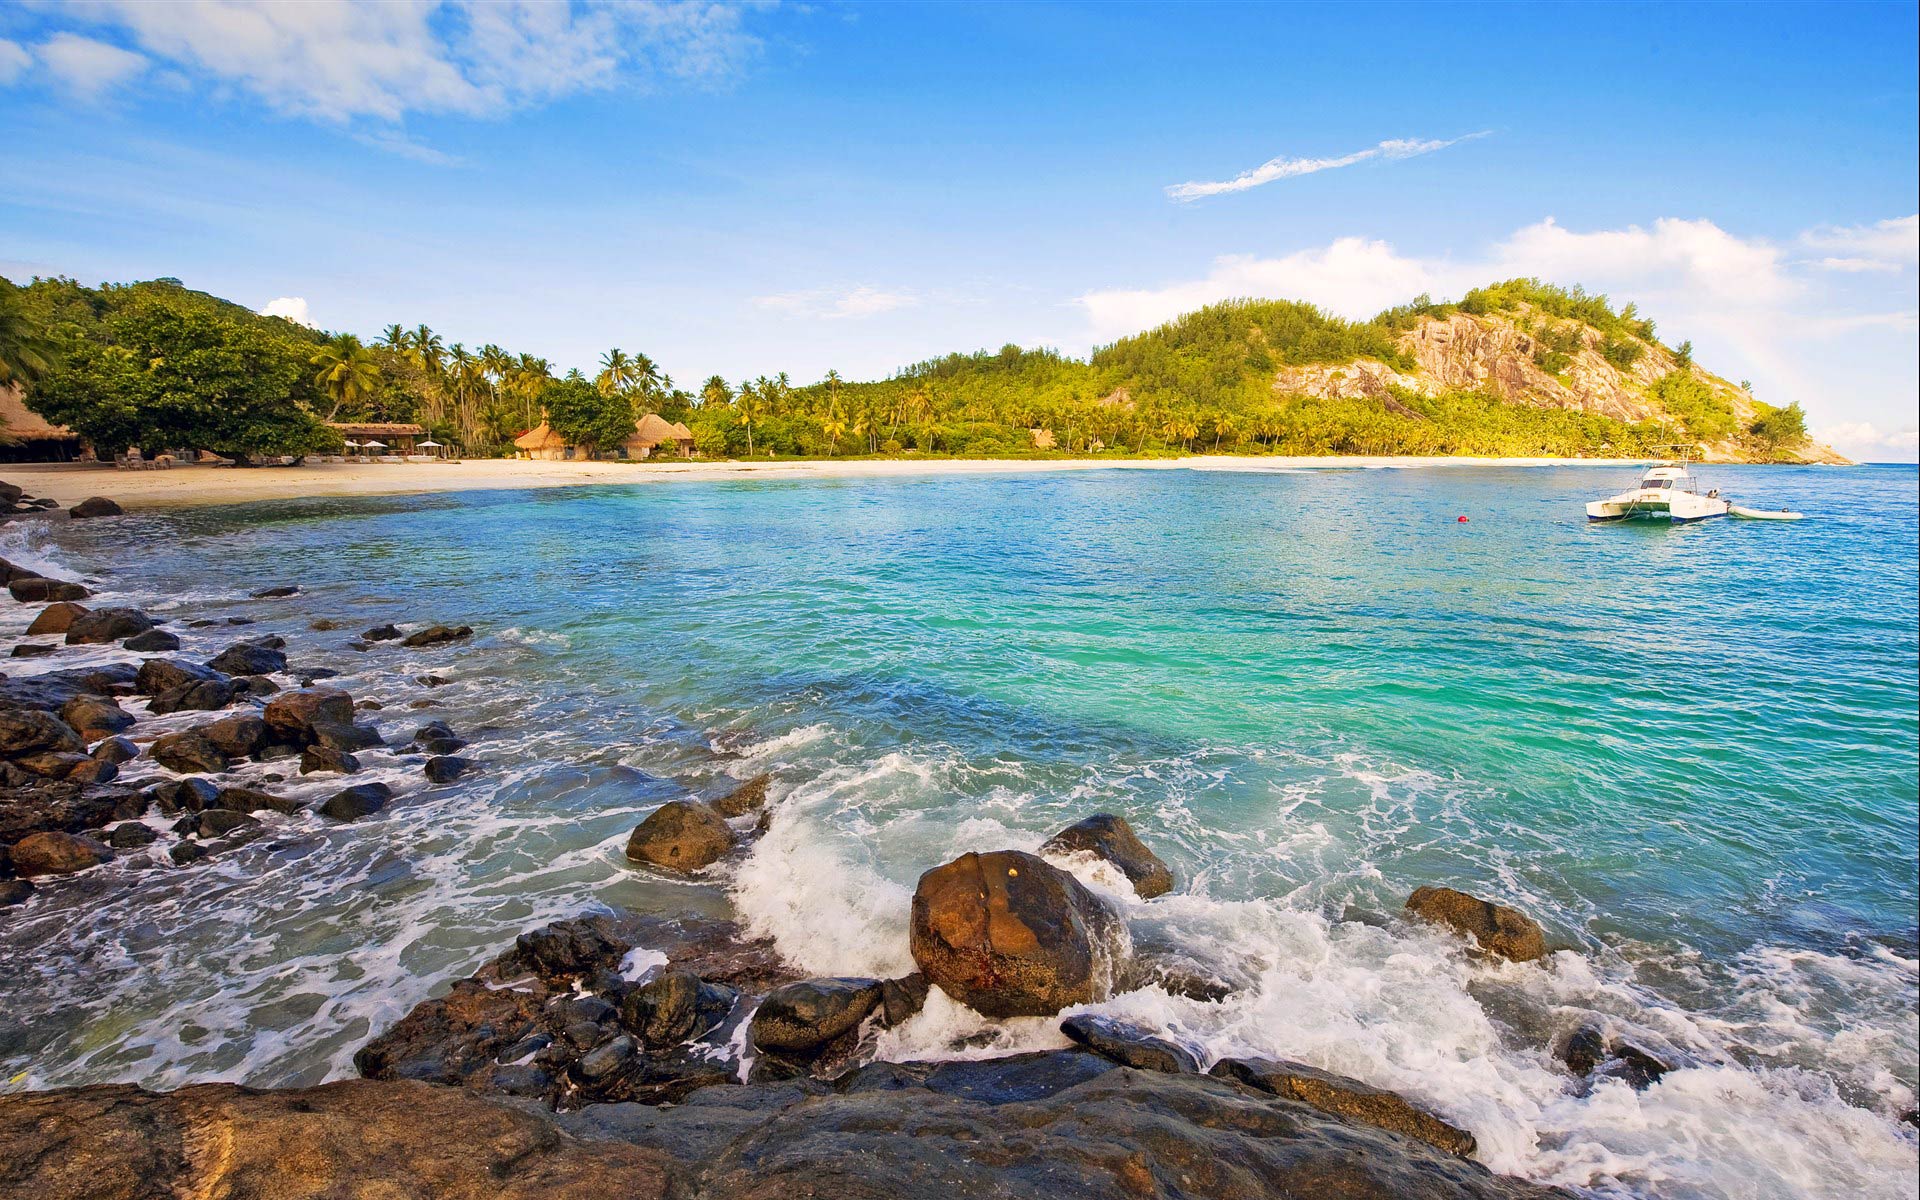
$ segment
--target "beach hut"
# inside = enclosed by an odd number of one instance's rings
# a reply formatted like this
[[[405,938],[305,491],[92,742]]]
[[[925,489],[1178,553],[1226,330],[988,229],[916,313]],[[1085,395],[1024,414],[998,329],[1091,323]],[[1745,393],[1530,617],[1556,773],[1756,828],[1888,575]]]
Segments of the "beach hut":
[[[392,449],[399,454],[411,454],[418,440],[426,436],[426,429],[421,425],[408,423],[372,422],[359,423],[345,422],[327,422],[328,426],[341,434],[350,448],[358,443],[360,448]]]
[[[684,424],[668,422],[657,414],[648,413],[638,421],[634,432],[620,447],[621,456],[628,458],[643,459],[652,456],[659,446],[668,446],[681,457],[690,457],[693,451],[694,438],[691,432]]]
[[[517,458],[539,460],[561,460],[571,457],[571,449],[563,438],[544,420],[540,425],[514,439]]]
[[[0,462],[48,462],[69,461],[90,455],[80,435],[65,427],[52,424],[29,408],[19,386],[0,387]]]

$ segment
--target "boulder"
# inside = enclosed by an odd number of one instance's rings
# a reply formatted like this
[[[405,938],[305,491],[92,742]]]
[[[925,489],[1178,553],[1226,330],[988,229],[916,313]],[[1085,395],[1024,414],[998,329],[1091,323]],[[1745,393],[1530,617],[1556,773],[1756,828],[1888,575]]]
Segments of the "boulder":
[[[706,805],[690,801],[670,801],[654,811],[632,832],[625,852],[628,859],[671,871],[690,872],[709,866],[733,847],[735,837],[723,818]]]
[[[114,826],[108,832],[108,844],[116,850],[127,850],[138,849],[151,844],[158,839],[158,833],[149,826],[137,821],[127,821]]]
[[[164,653],[178,650],[181,645],[180,639],[170,632],[158,629],[152,629],[127,639],[123,644],[125,649],[139,653]]]
[[[805,980],[778,987],[764,998],[753,1016],[750,1035],[755,1048],[790,1060],[811,1061],[842,1039],[857,1033],[862,1022],[882,1004],[883,990],[879,980],[868,978],[831,978]]]
[[[258,599],[290,597],[299,593],[301,589],[296,585],[279,585],[250,592],[250,598]]]
[[[37,615],[26,631],[29,636],[34,636],[66,633],[76,619],[91,612],[87,607],[70,601],[51,603]]]
[[[361,634],[361,639],[368,642],[373,642],[397,640],[403,637],[402,632],[394,625],[389,623],[370,628]]]
[[[135,675],[134,686],[140,695],[155,696],[189,683],[222,681],[223,676],[211,669],[177,659],[155,658],[143,661]]]
[[[1543,958],[1547,953],[1543,931],[1537,923],[1516,909],[1490,902],[1450,888],[1423,886],[1415,891],[1406,903],[1407,910],[1418,918],[1446,926],[1472,940],[1486,953],[1517,962],[1528,962]]]
[[[119,641],[152,630],[155,624],[146,614],[136,609],[125,607],[109,607],[92,610],[77,617],[68,625],[64,639],[67,644],[105,644]]]
[[[378,731],[372,726],[343,722],[316,720],[309,726],[309,735],[313,744],[334,750],[345,752],[381,747],[385,744]]]
[[[86,741],[91,742],[119,733],[135,725],[135,718],[110,699],[88,695],[74,697],[60,708],[60,717]]]
[[[88,498],[69,508],[68,513],[71,519],[85,519],[110,516],[122,515],[124,510],[116,502],[104,497],[95,496]]]
[[[137,758],[139,751],[138,746],[129,738],[122,736],[112,736],[100,740],[91,750],[91,756],[99,760],[119,764],[127,762]]]
[[[1590,1075],[1608,1056],[1604,1033],[1597,1025],[1585,1024],[1573,1031],[1558,1049],[1557,1055],[1574,1075],[1584,1077]]]
[[[152,697],[148,705],[149,712],[157,716],[186,711],[216,711],[231,704],[235,697],[235,689],[231,682],[223,679],[184,683]]]
[[[30,878],[43,876],[71,874],[111,860],[113,855],[109,847],[96,839],[62,831],[44,831],[32,834],[13,844],[10,849],[13,869],[17,875]]]
[[[392,795],[390,787],[380,781],[351,786],[336,793],[315,810],[321,815],[335,820],[350,821],[378,813],[386,807]]]
[[[726,794],[710,802],[711,807],[724,818],[738,818],[760,810],[766,803],[771,775],[761,774],[743,782]]]
[[[313,631],[321,632],[334,631],[342,628],[338,622],[327,618],[319,618],[310,622],[308,628]]]
[[[1057,833],[1040,846],[1040,854],[1064,856],[1076,853],[1090,853],[1110,863],[1124,874],[1142,900],[1168,893],[1173,887],[1173,874],[1160,859],[1140,841],[1124,818],[1112,814],[1100,813],[1091,816]]]
[[[26,879],[0,879],[0,908],[6,908],[25,902],[35,891],[34,885]]]
[[[1620,1079],[1636,1091],[1643,1091],[1660,1081],[1664,1075],[1673,1069],[1670,1064],[1643,1049],[1628,1042],[1617,1040],[1610,1046],[1610,1058],[1599,1070],[1604,1077]]]
[[[191,777],[156,784],[146,792],[147,798],[164,814],[170,815],[182,811],[194,812],[215,806],[219,789],[206,779]]]
[[[89,598],[93,593],[81,584],[34,576],[14,577],[7,585],[9,593],[15,600],[25,603],[71,602]]]
[[[1477,1148],[1473,1135],[1446,1122],[1391,1092],[1295,1062],[1257,1058],[1220,1060],[1209,1072],[1214,1076],[1233,1079],[1272,1095],[1308,1104],[1324,1112],[1415,1139],[1464,1158],[1472,1158]]]
[[[340,725],[352,725],[354,711],[352,699],[348,693],[334,688],[312,687],[277,693],[265,706],[263,714],[271,735],[277,740],[302,745],[313,742],[313,727],[316,722]]]
[[[301,753],[299,770],[301,774],[330,773],[355,773],[361,768],[358,759],[350,753],[323,746],[307,746]]]
[[[300,811],[302,806],[297,801],[257,789],[230,785],[219,790],[213,807],[245,813],[268,811],[289,815]]]
[[[430,647],[470,637],[474,631],[468,626],[449,627],[441,624],[435,624],[402,638],[401,646],[412,648]]]
[[[75,765],[63,776],[68,781],[81,784],[99,784],[111,782],[119,776],[119,767],[115,762],[88,757]]]
[[[198,730],[185,730],[161,736],[149,748],[148,753],[156,762],[170,770],[183,773],[218,773],[228,770],[231,764],[228,756]]]
[[[92,760],[80,753],[48,751],[21,757],[15,760],[15,766],[42,778],[59,780],[68,778],[75,768]]]
[[[184,836],[206,839],[216,839],[240,829],[258,826],[260,821],[250,815],[233,809],[214,807],[187,816],[174,825],[174,831]]]
[[[689,971],[669,969],[622,995],[619,1007],[620,1023],[650,1047],[667,1050],[708,1033],[725,1019],[739,995],[734,989],[705,982]]]
[[[33,658],[49,656],[58,652],[58,647],[34,643],[18,643],[11,649],[10,656],[14,658]]]
[[[249,676],[270,674],[286,670],[286,655],[279,650],[253,642],[239,642],[228,647],[207,663],[209,669],[229,675]]]
[[[169,858],[176,866],[184,866],[204,859],[209,854],[209,850],[204,844],[189,840],[176,843],[169,851]]]
[[[423,772],[427,779],[436,784],[443,784],[455,781],[475,764],[469,759],[448,755],[438,755],[428,759],[423,768]]]
[[[930,990],[929,982],[923,973],[916,971],[900,978],[883,981],[882,1024],[889,1028],[910,1019],[921,1011]]]
[[[217,748],[232,758],[243,758],[254,754],[266,741],[266,725],[261,717],[252,713],[237,713],[198,727],[197,731]]]
[[[280,686],[267,676],[247,676],[232,681],[235,697],[264,697],[274,695],[282,690]]]
[[[23,708],[0,708],[0,757],[13,758],[46,751],[78,753],[85,750],[85,743],[67,723],[47,712]]]
[[[1175,1073],[1191,1073],[1201,1069],[1197,1058],[1185,1047],[1135,1026],[1094,1014],[1078,1014],[1060,1023],[1060,1030],[1071,1040],[1121,1065],[1141,1070]]]
[[[926,977],[950,996],[993,1018],[1051,1015],[1066,1007],[1104,999],[1131,949],[1124,926],[1108,906],[1071,876],[1030,853],[1004,851],[967,855],[922,874],[913,898],[910,936],[913,958]]]

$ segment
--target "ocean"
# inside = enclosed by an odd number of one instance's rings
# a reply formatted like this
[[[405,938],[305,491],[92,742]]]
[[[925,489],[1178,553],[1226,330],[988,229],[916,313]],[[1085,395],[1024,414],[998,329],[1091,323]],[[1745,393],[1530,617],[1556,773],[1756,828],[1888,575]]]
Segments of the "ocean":
[[[1914,467],[1702,469],[1740,503],[1805,510],[1808,521],[1587,526],[1580,506],[1630,482],[1618,467],[1258,470],[1076,471],[789,482],[742,480],[241,505],[0,531],[0,555],[99,580],[103,601],[143,605],[207,656],[243,634],[281,633],[296,665],[334,667],[390,735],[437,716],[471,738],[485,771],[430,791],[413,766],[369,756],[404,794],[381,819],[342,828],[294,817],[278,835],[188,869],[138,868],[129,856],[0,914],[0,1077],[19,1088],[107,1081],[309,1083],[350,1075],[355,1047],[535,924],[599,907],[736,914],[809,973],[890,975],[908,971],[908,902],[919,873],[970,849],[1028,848],[1093,811],[1121,813],[1176,872],[1174,894],[1141,903],[1117,877],[1079,868],[1125,912],[1137,947],[1181,958],[1236,988],[1217,1004],[1141,990],[1094,1007],[1167,1030],[1210,1056],[1256,1053],[1298,1059],[1400,1091],[1475,1134],[1488,1167],[1601,1195],[1676,1197],[1911,1196],[1915,1181],[1919,979],[1920,485]],[[772,771],[773,824],[743,862],[695,884],[654,877],[623,860],[626,833],[661,801]],[[1442,935],[1393,916],[1422,884],[1451,885],[1526,910],[1561,950],[1546,967],[1478,964]],[[881,1036],[886,1058],[989,1054],[1065,1043],[1049,1019],[990,1023],[936,995],[918,1018]],[[1593,1020],[1677,1065],[1645,1092],[1609,1080],[1583,1092],[1552,1057],[1555,1039]],[[477,638],[451,650],[343,649],[351,631],[391,620],[472,624]],[[14,674],[129,656],[78,649],[6,666]],[[283,582],[302,587],[290,600],[247,600],[247,592]],[[246,630],[184,626],[233,614],[256,619]],[[310,779],[277,787],[300,797],[337,787]],[[17,636],[32,612],[16,605],[0,621]]]

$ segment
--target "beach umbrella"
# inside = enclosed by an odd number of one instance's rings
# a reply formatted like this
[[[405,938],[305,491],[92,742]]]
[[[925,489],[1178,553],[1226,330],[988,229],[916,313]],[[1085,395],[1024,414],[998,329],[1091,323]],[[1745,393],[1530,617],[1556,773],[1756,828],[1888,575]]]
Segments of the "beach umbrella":
[[[387,445],[376,440],[370,440],[362,444],[363,448],[370,449],[386,449]]]
[[[418,448],[439,448],[441,444],[429,439],[417,443]]]
[[[351,439],[347,439],[344,443],[347,448],[360,448],[361,443]]]

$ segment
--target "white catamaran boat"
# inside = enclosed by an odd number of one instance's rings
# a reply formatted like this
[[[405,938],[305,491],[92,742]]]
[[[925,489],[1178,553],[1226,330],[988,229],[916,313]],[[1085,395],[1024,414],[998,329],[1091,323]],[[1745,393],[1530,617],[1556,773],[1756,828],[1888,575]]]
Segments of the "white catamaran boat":
[[[1727,515],[1732,505],[1715,490],[1700,494],[1687,462],[1683,461],[1664,463],[1649,468],[1634,488],[1606,499],[1587,503],[1586,510],[1589,521],[1615,521],[1638,518],[1670,520],[1674,522],[1688,522]]]

